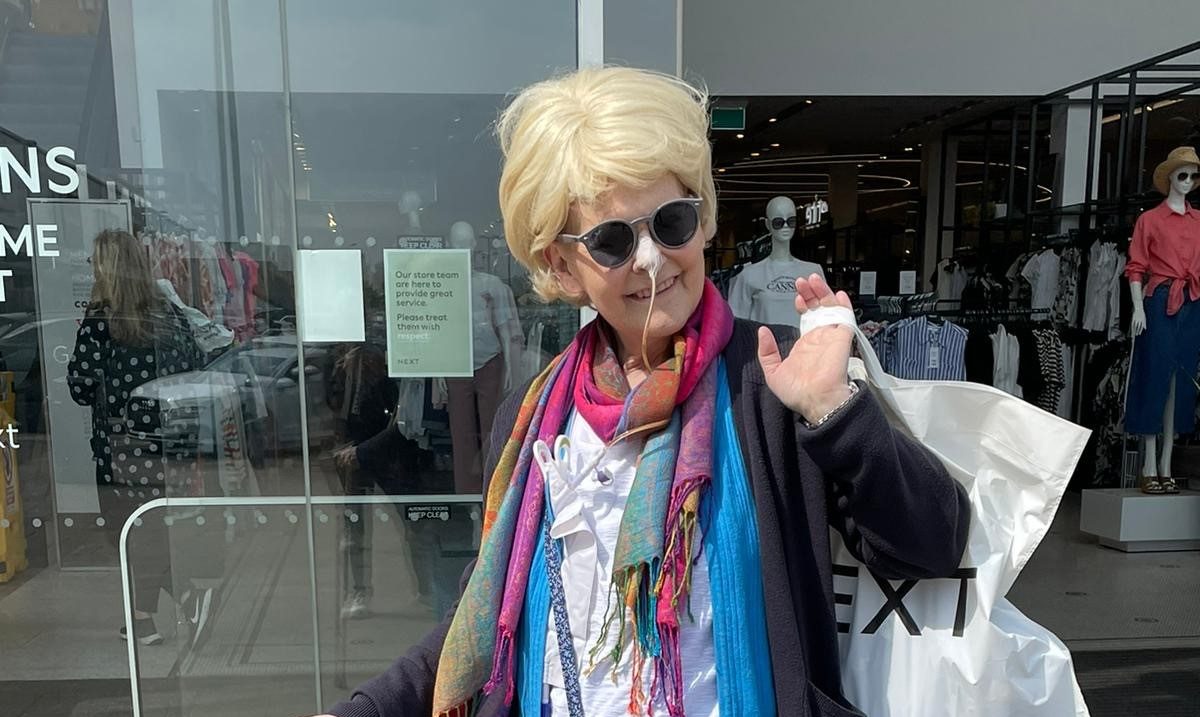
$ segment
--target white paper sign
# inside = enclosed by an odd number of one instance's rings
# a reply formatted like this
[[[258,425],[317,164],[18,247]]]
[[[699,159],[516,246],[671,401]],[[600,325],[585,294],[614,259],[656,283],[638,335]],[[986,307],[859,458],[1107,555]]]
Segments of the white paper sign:
[[[297,264],[297,318],[301,340],[305,342],[361,342],[365,340],[365,321],[361,251],[354,249],[331,250],[299,250]]]
[[[862,271],[860,275],[859,292],[860,296],[875,296],[877,292],[876,288],[877,280],[877,273],[874,271]]]
[[[899,275],[899,294],[904,295],[916,294],[916,271],[901,271]]]

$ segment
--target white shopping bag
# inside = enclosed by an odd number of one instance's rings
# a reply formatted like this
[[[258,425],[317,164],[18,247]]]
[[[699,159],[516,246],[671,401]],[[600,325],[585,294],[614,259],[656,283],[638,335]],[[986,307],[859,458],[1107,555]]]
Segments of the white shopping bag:
[[[862,360],[852,360],[851,375],[866,381],[893,424],[930,449],[967,490],[973,507],[969,544],[958,575],[952,579],[905,581],[877,580],[847,549],[834,532],[835,581],[845,696],[870,717],[1087,717],[1087,711],[1066,646],[1048,630],[1023,615],[1004,598],[1049,528],[1090,432],[993,387],[964,382],[900,380],[885,373],[865,336],[857,332]]]

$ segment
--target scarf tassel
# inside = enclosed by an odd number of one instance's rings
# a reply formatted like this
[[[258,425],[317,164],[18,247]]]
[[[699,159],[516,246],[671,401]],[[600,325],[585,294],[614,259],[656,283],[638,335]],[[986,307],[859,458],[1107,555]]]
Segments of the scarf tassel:
[[[473,699],[458,705],[436,713],[436,717],[471,717],[476,713],[477,701]]]
[[[514,661],[515,641],[511,630],[501,628],[499,635],[499,640],[495,650],[492,674],[489,680],[483,687],[484,694],[492,694],[503,682],[506,688],[505,705],[511,705],[515,694],[515,683],[512,666]]]

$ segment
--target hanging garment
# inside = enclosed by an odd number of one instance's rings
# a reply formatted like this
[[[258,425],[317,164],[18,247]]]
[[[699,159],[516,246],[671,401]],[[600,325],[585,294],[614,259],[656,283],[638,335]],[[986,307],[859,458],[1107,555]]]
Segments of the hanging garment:
[[[1084,312],[1081,328],[1088,331],[1108,331],[1110,309],[1113,305],[1113,294],[1118,294],[1121,289],[1120,274],[1117,270],[1119,256],[1115,245],[1097,240],[1089,249],[1088,268],[1085,286]]]
[[[1034,256],[1026,263],[1021,271],[1021,275],[1029,283],[1031,290],[1031,305],[1033,309],[1053,309],[1058,290],[1060,260],[1053,250],[1045,250]]]
[[[997,359],[994,349],[993,342],[985,330],[978,329],[971,329],[968,335],[965,352],[965,358],[966,380],[987,385],[993,385],[995,369]]]
[[[1122,278],[1127,263],[1124,256],[1119,256],[1115,272],[1117,278],[1113,281],[1117,286],[1109,295],[1108,325],[1107,340],[1116,340],[1124,337],[1121,325],[1121,299],[1123,288]]]
[[[885,374],[864,336],[857,340],[863,359],[852,361],[851,377],[864,380],[885,408],[890,420],[931,451],[968,491],[972,504],[969,544],[957,580],[907,581],[900,585],[876,575],[854,559],[834,533],[834,570],[842,655],[842,675],[846,695],[863,713],[876,717],[927,717],[931,715],[976,715],[980,717],[1086,717],[1088,711],[1074,673],[1070,652],[1056,636],[1023,615],[1004,597],[1049,529],[1090,432],[994,389],[973,383],[899,380]]]
[[[1097,350],[1089,363],[1089,373],[1098,376],[1085,384],[1085,395],[1093,396],[1087,423],[1095,427],[1094,468],[1084,473],[1088,478],[1084,488],[1114,488],[1120,486],[1123,470],[1123,446],[1125,434],[1123,423],[1123,413],[1125,392],[1130,363],[1130,343],[1125,341],[1113,341]]]
[[[1018,397],[1022,397],[1022,391],[1017,382],[1018,369],[1020,362],[1020,344],[1016,337],[1008,333],[1004,326],[999,324],[995,333],[990,336],[995,359],[992,385],[1005,392]]]
[[[245,321],[241,331],[235,329],[235,333],[240,341],[248,339],[256,334],[256,297],[255,292],[259,282],[259,264],[254,259],[244,252],[235,252],[234,256],[241,268],[243,282]]]
[[[960,262],[950,259],[944,259],[938,264],[936,273],[937,281],[937,295],[939,300],[960,301],[964,290],[968,282],[969,274]]]
[[[1066,326],[1075,326],[1077,322],[1076,318],[1078,311],[1078,286],[1082,255],[1079,249],[1072,247],[1063,250],[1059,260],[1059,267],[1057,279],[1057,287],[1052,312],[1053,319],[1056,324]]]
[[[1051,329],[1035,329],[1033,333],[1041,382],[1041,389],[1032,399],[1037,406],[1051,413],[1057,413],[1060,395],[1065,383],[1062,355],[1062,343],[1056,332]]]
[[[898,324],[894,332],[894,341],[889,350],[889,372],[900,378],[934,380],[932,379],[966,381],[965,350],[968,333],[965,329],[950,322],[939,325],[922,315]]]
[[[1063,387],[1059,395],[1059,401],[1055,413],[1061,417],[1071,420],[1073,411],[1074,389],[1074,372],[1075,348],[1061,343],[1061,358],[1063,369]]]

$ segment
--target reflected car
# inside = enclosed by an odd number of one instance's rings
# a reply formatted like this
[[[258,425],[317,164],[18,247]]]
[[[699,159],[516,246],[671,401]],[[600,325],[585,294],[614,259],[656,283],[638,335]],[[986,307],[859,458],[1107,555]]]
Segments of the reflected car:
[[[195,442],[200,453],[215,453],[218,418],[233,406],[240,408],[252,460],[256,462],[268,445],[284,450],[297,450],[301,447],[304,423],[300,400],[300,370],[296,345],[297,338],[293,335],[259,337],[244,345],[230,349],[201,370],[176,374],[153,380],[135,389],[130,399],[130,413],[136,412],[136,405],[153,406],[160,416],[162,437],[178,442]],[[325,379],[321,368],[326,360],[325,348],[308,348],[305,352],[304,381],[308,406],[324,405],[326,396]],[[318,446],[333,439],[333,421],[328,411],[314,410],[308,423],[309,446]]]

